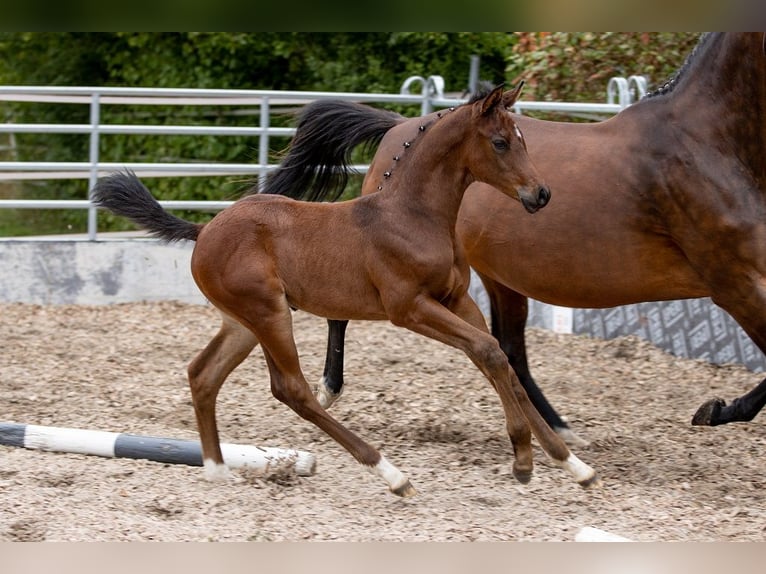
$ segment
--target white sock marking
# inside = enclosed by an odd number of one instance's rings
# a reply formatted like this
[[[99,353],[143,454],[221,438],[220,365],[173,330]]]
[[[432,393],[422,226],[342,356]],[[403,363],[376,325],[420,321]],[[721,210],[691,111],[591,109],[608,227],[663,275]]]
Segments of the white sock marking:
[[[384,479],[392,491],[393,491],[405,485],[408,481],[407,477],[392,464],[385,459],[382,455],[381,458],[375,467],[366,467],[374,474]]]
[[[220,464],[215,462],[211,459],[205,459],[203,463],[204,469],[204,478],[209,481],[213,482],[218,481],[228,480],[232,478],[232,474],[229,469],[225,464]]]
[[[328,409],[340,396],[342,394],[342,390],[337,394],[332,392],[327,385],[325,377],[322,378],[316,388],[315,395],[320,404],[324,409]]]
[[[564,462],[560,463],[562,467],[571,473],[575,478],[578,483],[589,480],[595,476],[595,470],[579,459],[577,456],[570,452],[569,456]]]

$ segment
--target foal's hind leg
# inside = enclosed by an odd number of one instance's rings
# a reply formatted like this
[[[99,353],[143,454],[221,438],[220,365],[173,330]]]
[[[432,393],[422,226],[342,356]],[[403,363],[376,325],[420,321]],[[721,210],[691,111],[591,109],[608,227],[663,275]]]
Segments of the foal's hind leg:
[[[342,425],[325,410],[314,395],[300,368],[299,359],[293,336],[291,315],[286,300],[281,300],[266,311],[263,305],[254,316],[255,320],[251,324],[259,339],[270,371],[272,392],[275,397],[295,411],[298,415],[322,429],[349,452],[356,460],[386,482],[393,493],[403,497],[414,495],[416,492],[407,477],[388,461],[374,448]]]
[[[229,473],[224,463],[220,445],[215,412],[215,404],[218,393],[227,376],[247,357],[258,341],[251,331],[228,316],[223,315],[222,325],[219,331],[206,347],[188,366],[188,375],[193,403],[199,431],[205,475],[210,480],[229,477]]]

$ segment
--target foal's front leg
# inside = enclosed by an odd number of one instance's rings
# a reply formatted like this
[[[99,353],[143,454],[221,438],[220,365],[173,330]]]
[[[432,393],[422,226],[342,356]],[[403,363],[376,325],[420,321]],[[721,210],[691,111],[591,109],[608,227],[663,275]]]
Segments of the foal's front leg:
[[[449,309],[429,297],[420,297],[400,324],[409,329],[463,350],[492,383],[502,401],[511,440],[517,453],[517,460],[514,466],[514,475],[523,482],[528,479],[531,472],[531,448],[529,444],[529,428],[535,434],[546,453],[558,464],[570,472],[583,487],[588,487],[599,483],[594,470],[569,451],[565,443],[547,424],[532,404],[496,340],[488,332],[484,318],[475,302],[467,294],[453,301]],[[514,418],[521,418],[527,430],[517,436],[513,434],[519,423],[512,423]],[[526,458],[518,459],[519,455],[525,456],[529,447],[529,466],[526,474]]]
[[[389,309],[389,316],[392,323],[446,344],[463,351],[488,379],[498,393],[504,410],[507,430],[514,450],[513,474],[521,483],[527,483],[531,477],[533,466],[533,458],[530,427],[509,384],[502,384],[503,378],[508,379],[509,366],[506,358],[496,341],[486,330],[468,323],[429,296],[419,296],[404,305]],[[479,316],[483,324],[483,318],[479,311]]]

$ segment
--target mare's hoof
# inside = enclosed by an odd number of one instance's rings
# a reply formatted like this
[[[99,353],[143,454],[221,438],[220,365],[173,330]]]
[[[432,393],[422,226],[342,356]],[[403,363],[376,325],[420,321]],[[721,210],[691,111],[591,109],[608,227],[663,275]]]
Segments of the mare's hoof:
[[[691,424],[695,426],[715,426],[719,419],[721,410],[726,404],[724,400],[719,398],[714,398],[703,404],[697,411],[692,418]]]
[[[592,489],[603,487],[602,483],[598,474],[594,473],[590,478],[577,482],[580,486],[586,489]]]
[[[408,479],[404,484],[396,488],[391,490],[394,494],[403,498],[414,496],[417,492],[411,484]]]
[[[324,384],[324,379],[315,387],[314,392],[315,396],[322,407],[326,410],[330,408],[337,400],[341,396],[342,392],[334,393]]]

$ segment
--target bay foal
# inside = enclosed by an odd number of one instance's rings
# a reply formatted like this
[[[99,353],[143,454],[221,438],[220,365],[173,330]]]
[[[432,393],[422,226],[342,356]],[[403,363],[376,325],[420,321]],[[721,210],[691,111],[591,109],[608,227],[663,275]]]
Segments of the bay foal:
[[[136,222],[163,240],[196,240],[191,262],[192,274],[202,293],[221,311],[222,324],[218,333],[189,366],[188,373],[207,476],[226,475],[215,415],[215,399],[226,377],[260,342],[268,365],[273,395],[335,439],[359,462],[384,480],[393,493],[404,497],[416,493],[408,478],[374,448],[327,413],[316,399],[301,370],[292,330],[291,307],[331,319],[391,320],[391,322],[464,351],[490,381],[500,397],[515,457],[513,471],[518,480],[528,482],[533,466],[530,430],[535,434],[546,453],[585,487],[597,482],[595,471],[574,456],[531,404],[496,340],[489,334],[483,316],[467,293],[470,272],[455,234],[455,223],[464,191],[473,181],[484,181],[522,202],[529,213],[546,205],[550,196],[527,156],[522,137],[508,110],[518,96],[521,85],[505,94],[499,87],[477,102],[448,111],[421,127],[417,136],[402,145],[379,193],[342,203],[307,203],[268,193],[243,198],[204,225],[187,222],[166,212],[132,173],[119,173],[100,180],[91,194],[95,203]]]

